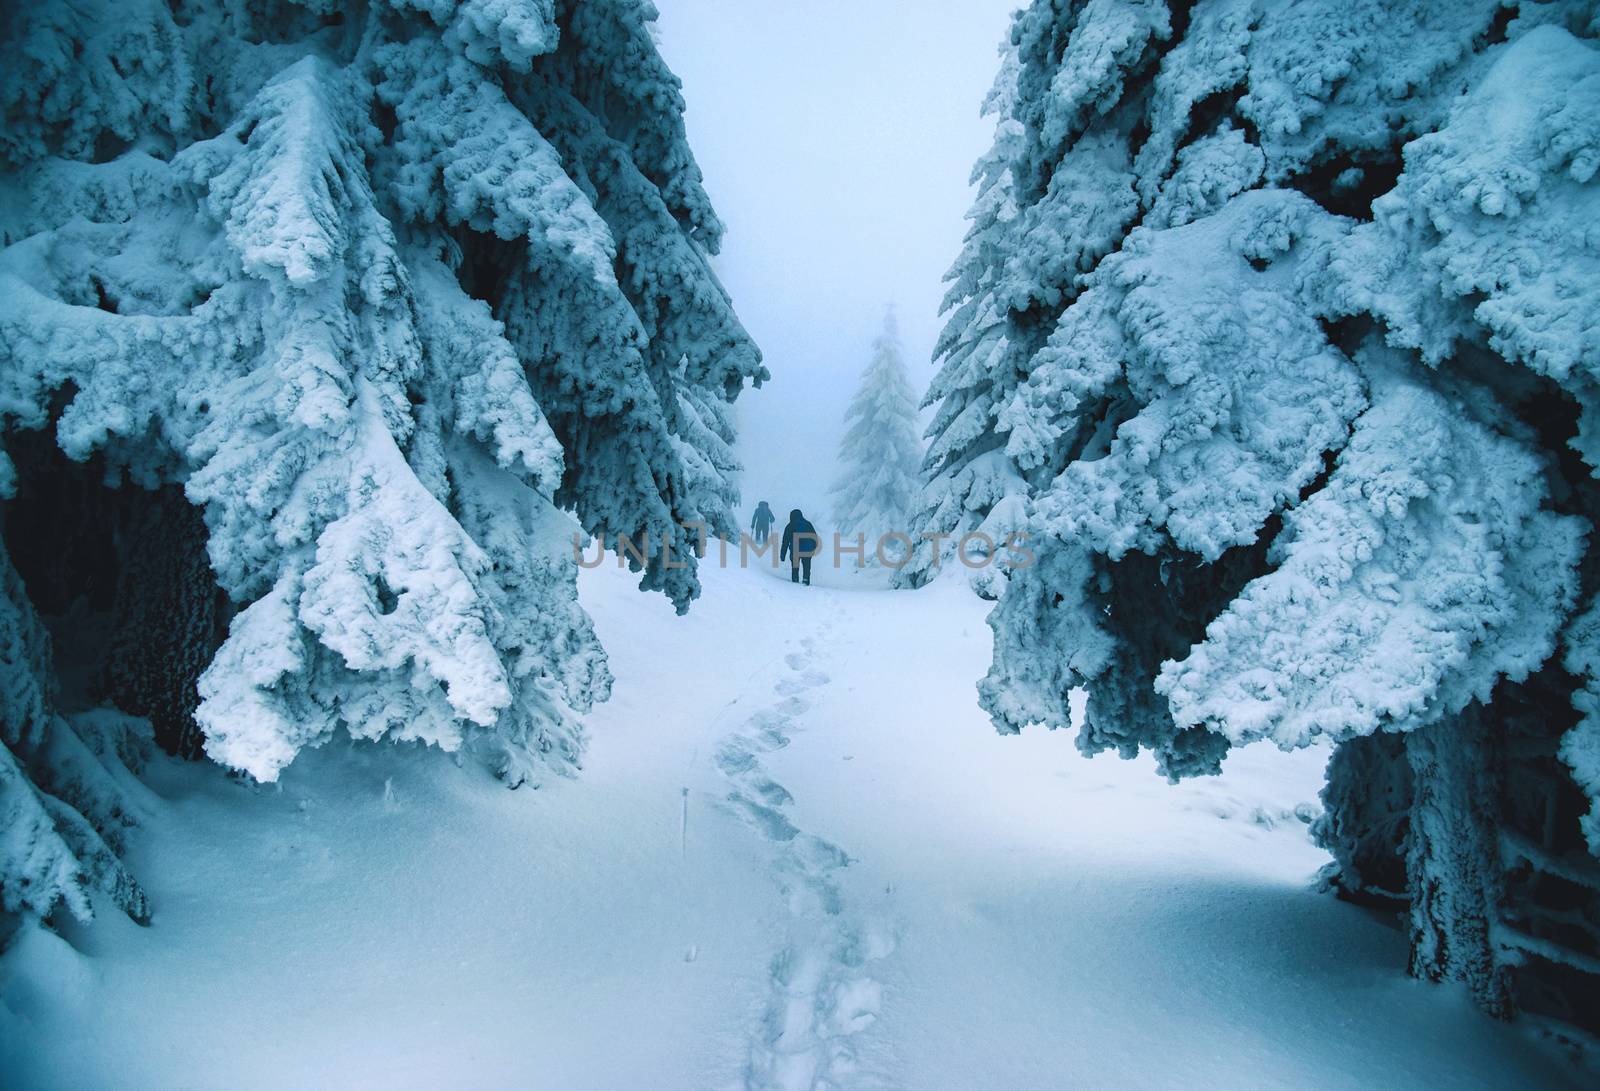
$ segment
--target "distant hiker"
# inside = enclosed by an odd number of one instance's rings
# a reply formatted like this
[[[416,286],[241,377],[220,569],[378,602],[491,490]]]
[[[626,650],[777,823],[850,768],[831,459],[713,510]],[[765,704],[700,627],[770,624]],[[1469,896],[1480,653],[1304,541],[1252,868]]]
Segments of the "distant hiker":
[[[755,544],[762,545],[766,543],[769,537],[770,529],[776,519],[766,500],[760,501],[752,519],[751,528],[753,532]]]
[[[803,569],[804,585],[809,586],[811,577],[811,560],[820,550],[820,539],[815,528],[803,515],[800,509],[792,509],[788,523],[783,532],[780,559],[789,559],[791,567],[791,582],[800,583]]]

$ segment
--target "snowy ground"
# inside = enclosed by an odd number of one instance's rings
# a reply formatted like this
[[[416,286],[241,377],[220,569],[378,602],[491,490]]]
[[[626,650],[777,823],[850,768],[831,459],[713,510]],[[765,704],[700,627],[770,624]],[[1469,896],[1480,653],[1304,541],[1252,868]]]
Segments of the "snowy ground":
[[[1323,755],[1251,749],[1232,757],[1225,777],[1170,788],[1143,762],[1080,758],[1063,734],[997,738],[975,705],[973,685],[988,661],[985,606],[953,581],[893,595],[830,572],[806,590],[761,571],[712,570],[689,618],[611,569],[584,574],[582,589],[618,675],[615,699],[591,717],[591,747],[580,779],[514,793],[436,753],[343,745],[300,757],[279,788],[246,788],[208,768],[159,766],[133,861],[157,908],[145,929],[111,913],[66,937],[31,934],[0,963],[0,1083],[19,1088],[507,1087],[564,1089],[1269,1087],[1273,1088],[1579,1086],[1585,1081],[1538,1041],[1474,1015],[1462,997],[1403,977],[1404,937],[1377,917],[1308,890],[1321,858],[1294,809],[1314,802]]]

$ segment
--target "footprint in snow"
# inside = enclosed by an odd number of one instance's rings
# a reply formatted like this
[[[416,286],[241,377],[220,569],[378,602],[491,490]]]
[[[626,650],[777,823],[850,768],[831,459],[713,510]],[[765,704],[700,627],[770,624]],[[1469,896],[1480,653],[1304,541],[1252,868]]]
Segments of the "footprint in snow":
[[[789,714],[777,708],[768,708],[755,713],[746,721],[753,727],[763,730],[778,730],[788,725],[791,719]]]
[[[812,835],[805,835],[796,842],[795,851],[798,861],[809,874],[817,875],[848,866],[851,858],[842,849],[830,842]]]
[[[798,861],[788,857],[775,865],[779,888],[791,914],[794,918],[839,917],[844,911],[843,896],[837,884],[827,878],[808,873]]]
[[[773,808],[757,802],[740,792],[733,792],[728,797],[733,807],[766,838],[773,841],[792,841],[800,831],[782,814]]]
[[[882,986],[871,978],[857,978],[842,982],[835,986],[829,1021],[831,1034],[835,1036],[850,1035],[858,1032],[875,1021],[881,1004]]]
[[[791,740],[785,729],[791,727],[791,719],[787,716],[771,710],[754,714],[746,724],[756,732],[753,738],[739,740],[739,745],[747,747],[752,746],[768,751],[778,750],[788,746]]]
[[[774,690],[781,695],[795,695],[829,682],[829,676],[819,671],[806,671],[797,678],[789,678],[781,680],[774,686]]]
[[[896,950],[898,944],[893,932],[877,923],[866,926],[849,937],[840,955],[841,961],[846,965],[859,968],[869,962],[886,958]],[[886,889],[886,893],[893,889],[891,884]]]
[[[776,707],[775,711],[786,719],[801,715],[811,707],[810,702],[798,696],[788,695],[785,700],[781,701]]]
[[[761,729],[754,740],[757,745],[768,751],[774,751],[786,748],[791,742],[790,737],[777,727]]]
[[[724,741],[719,747],[715,760],[718,767],[724,774],[731,777],[747,772],[755,767],[757,760],[744,741],[736,738]]]
[[[781,785],[767,778],[762,778],[755,783],[749,786],[749,790],[761,799],[764,804],[770,807],[779,807],[791,802],[793,798],[790,792]]]

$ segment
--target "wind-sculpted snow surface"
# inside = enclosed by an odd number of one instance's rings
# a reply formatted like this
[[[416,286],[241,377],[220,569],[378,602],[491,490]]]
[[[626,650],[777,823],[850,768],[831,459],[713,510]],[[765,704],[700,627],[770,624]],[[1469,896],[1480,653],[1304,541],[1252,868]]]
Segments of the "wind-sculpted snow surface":
[[[114,488],[113,513],[140,507],[147,490],[177,485],[204,517],[203,547],[222,602],[219,626],[157,632],[143,615],[172,610],[119,589],[115,613],[147,625],[146,637],[198,648],[207,667],[186,702],[213,758],[264,780],[335,733],[477,748],[512,785],[576,767],[583,745],[574,717],[610,690],[604,655],[577,600],[570,551],[575,534],[630,535],[695,521],[726,531],[736,493],[730,399],[765,373],[708,262],[722,234],[685,141],[678,83],[653,49],[654,8],[644,0],[395,0],[354,9],[285,0],[249,5],[97,1],[6,6],[0,69],[0,325],[0,483],[9,499],[69,496],[56,475]],[[7,582],[11,611],[27,619],[42,557],[76,555],[44,519],[9,519],[5,533],[26,579]],[[699,591],[686,534],[670,545],[688,564],[647,564],[644,579],[684,609]],[[19,842],[0,876],[10,909],[16,884],[69,867]],[[14,741],[8,711],[8,805],[27,807],[36,749]],[[48,671],[48,657],[9,658],[10,675]],[[71,595],[98,585],[80,571]]]
[[[1078,743],[1085,751],[1150,749],[1168,778],[1215,772],[1231,746],[1265,738],[1291,749],[1326,739],[1350,748],[1332,763],[1321,835],[1338,862],[1328,876],[1352,897],[1410,901],[1414,973],[1467,981],[1489,1011],[1526,1007],[1599,1031],[1590,1002],[1600,956],[1596,644],[1594,530],[1600,512],[1594,415],[1600,354],[1600,11],[1593,3],[1201,1],[1192,5],[1092,0],[1033,4],[1015,17],[997,103],[1004,114],[953,284],[923,497],[927,529],[945,530],[1004,510],[1028,532],[1041,561],[1009,576],[994,615],[994,668],[979,690],[1001,731],[1072,724],[1069,693],[1087,690]],[[1406,874],[1405,892],[1362,878]]]

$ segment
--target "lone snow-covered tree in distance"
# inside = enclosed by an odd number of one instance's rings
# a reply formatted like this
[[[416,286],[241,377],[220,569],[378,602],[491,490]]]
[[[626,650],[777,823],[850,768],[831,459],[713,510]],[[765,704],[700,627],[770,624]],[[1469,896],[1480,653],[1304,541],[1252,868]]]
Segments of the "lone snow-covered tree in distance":
[[[846,429],[839,451],[840,474],[833,487],[837,531],[847,539],[863,534],[867,541],[867,558],[872,559],[881,535],[907,532],[921,461],[921,447],[917,432],[917,400],[908,377],[892,305],[886,312],[881,332],[874,342],[872,356],[845,417]]]

